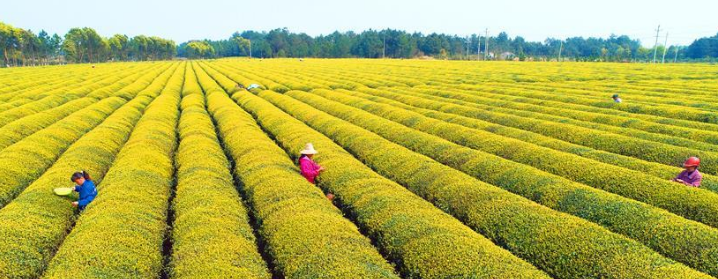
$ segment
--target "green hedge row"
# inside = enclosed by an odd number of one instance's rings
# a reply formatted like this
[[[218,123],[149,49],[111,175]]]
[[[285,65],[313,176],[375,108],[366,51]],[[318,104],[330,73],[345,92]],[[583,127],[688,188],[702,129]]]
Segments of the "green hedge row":
[[[504,97],[508,96],[520,98],[524,101],[529,103],[552,106],[559,106],[574,110],[590,112],[613,116],[618,116],[632,118],[662,124],[711,131],[718,131],[718,125],[707,123],[688,120],[678,119],[667,117],[636,113],[612,109],[609,107],[604,108],[587,105],[576,104],[557,101],[546,100],[543,95],[525,95],[527,90],[517,90],[507,91],[494,87],[490,88],[482,88],[481,90],[488,94],[499,94]],[[625,88],[626,84],[622,84],[620,88]],[[532,97],[522,97],[524,96],[534,96]]]
[[[612,277],[635,278],[663,278],[710,277],[664,257],[639,243],[609,231],[597,225],[576,217],[557,212],[499,188],[479,181],[468,175],[391,142],[377,135],[288,97],[264,90],[260,95],[290,114],[333,139],[380,173],[404,185],[414,192],[455,216],[474,229],[555,277],[563,278]],[[470,160],[466,154],[455,154],[457,160]]]
[[[712,275],[718,274],[718,229],[685,219],[660,209],[619,196],[594,189],[522,164],[526,157],[537,158],[536,154],[541,154],[541,162],[561,161],[560,165],[572,173],[596,175],[605,167],[594,161],[593,164],[582,164],[576,161],[574,156],[482,131],[440,121],[398,108],[369,101],[326,90],[316,90],[311,94],[292,90],[286,94],[321,110],[377,133],[386,138],[480,179],[526,197],[547,206],[600,224],[615,232],[623,234],[639,241],[662,254]],[[605,168],[608,173],[618,176],[622,169]],[[313,94],[322,96],[335,101],[328,100]],[[335,100],[352,106],[342,105]]]
[[[650,204],[667,210],[687,218],[702,222],[714,227],[718,227],[718,194],[698,188],[689,187],[642,173],[589,159],[542,147],[479,130],[472,130],[456,125],[443,123],[437,120],[423,118],[433,124],[426,124],[415,119],[421,115],[417,115],[403,123],[426,132],[432,133],[469,147],[491,153],[522,164],[528,165],[565,178]],[[403,112],[397,117],[402,117],[410,112]],[[444,129],[439,127],[449,127]]]
[[[622,111],[668,117],[678,119],[687,120],[717,124],[718,122],[718,114],[700,109],[657,104],[634,104],[628,103],[616,104],[610,100],[600,100],[596,99],[580,98],[572,96],[565,96],[558,94],[547,93],[540,95],[541,98],[569,103],[585,105],[603,108],[609,108]],[[522,90],[527,97],[540,97],[534,92],[528,92],[528,90]],[[466,85],[459,88],[471,90],[476,88],[473,85]],[[518,96],[524,96],[520,92]],[[516,91],[521,92],[521,90]]]
[[[163,67],[141,75],[132,75],[105,87],[95,90],[87,95],[86,97],[67,102],[59,106],[18,119],[0,128],[0,150],[5,148],[40,130],[45,128],[56,122],[81,109],[109,97],[115,96],[127,99],[126,95],[134,96],[141,90],[147,87],[161,73],[167,69],[167,67]]]
[[[279,92],[285,92],[289,90],[289,88],[270,79],[266,78],[256,75],[250,71],[242,69],[241,74],[238,74],[233,71],[229,71],[232,79],[226,79],[226,81],[235,83],[239,83],[246,88],[253,83],[260,85],[260,89],[265,89],[265,88],[278,91]],[[216,71],[217,63],[206,63],[205,66],[210,68]],[[230,88],[224,85],[226,83],[222,82],[220,84],[224,86],[226,92],[233,93],[233,91],[229,90]],[[230,87],[234,89],[234,86]]]
[[[615,126],[623,128],[628,128],[637,129],[653,133],[658,133],[673,136],[682,137],[693,140],[714,144],[718,144],[718,132],[709,130],[702,129],[699,127],[687,127],[665,123],[657,123],[639,118],[635,118],[630,115],[616,115],[614,111],[591,110],[592,107],[574,105],[541,99],[536,99],[518,96],[493,94],[481,91],[481,97],[488,98],[493,102],[501,102],[502,106],[509,108],[524,110],[566,117],[577,120],[587,121]],[[474,91],[458,91],[463,93],[472,94],[472,96],[480,96]],[[712,124],[705,124],[701,127],[707,126]],[[713,128],[718,128],[715,124]]]
[[[80,170],[86,170],[93,177],[95,184],[100,183],[104,175],[111,165],[114,158],[128,138],[134,126],[141,116],[145,108],[160,92],[172,71],[167,71],[164,75],[157,76],[156,83],[138,93],[140,96],[124,105],[104,120],[100,125],[89,132],[72,145],[68,149],[41,177],[36,180],[15,199],[0,211],[0,272],[3,278],[36,278],[41,275],[51,257],[73,224],[74,212],[69,199],[55,195],[52,190],[63,185],[72,186],[68,179],[69,175]]]
[[[43,277],[48,278],[156,278],[160,276],[164,262],[162,249],[167,226],[170,193],[173,180],[173,155],[177,140],[176,127],[179,111],[180,91],[182,87],[185,67],[180,66],[176,69],[158,97],[149,105],[104,178],[97,197],[78,218],[75,227],[67,236],[52,260]]]
[[[342,216],[341,212],[326,199],[320,190],[309,183],[298,173],[298,169],[282,149],[277,146],[257,125],[251,115],[239,108],[215,82],[203,71],[195,68],[201,85],[207,96],[208,110],[216,122],[219,133],[225,147],[235,163],[234,175],[241,183],[241,189],[259,225],[259,235],[266,244],[266,253],[271,256],[276,273],[285,278],[344,278],[350,275],[357,278],[397,278],[392,268],[371,244],[369,240],[360,233],[356,226]]]
[[[699,156],[703,162],[701,169],[704,173],[718,174],[718,155],[714,152],[709,152],[664,144],[619,135],[615,135],[575,126],[571,126],[528,118],[515,116],[510,114],[494,112],[450,103],[435,97],[424,95],[420,97],[407,93],[398,94],[385,91],[377,92],[360,89],[360,91],[379,96],[385,97],[418,107],[475,118],[503,125],[534,132],[547,136],[598,149],[668,165],[679,166],[690,156]]]
[[[181,112],[178,129],[180,141],[175,157],[177,184],[172,206],[174,210],[174,219],[172,225],[172,250],[169,274],[171,278],[219,278],[230,275],[239,278],[272,278],[266,264],[259,253],[247,211],[235,187],[230,168],[230,164],[218,140],[214,125],[205,108],[205,98],[192,68],[187,64],[182,92]]]
[[[342,96],[348,95],[383,104],[391,105],[393,107],[400,108],[419,113],[425,116],[475,129],[487,131],[499,135],[516,139],[533,144],[576,155],[609,164],[638,171],[664,179],[672,179],[684,169],[653,162],[649,162],[636,158],[594,149],[589,147],[574,144],[545,136],[532,132],[505,126],[473,118],[410,106],[403,103],[386,98],[355,91],[338,90]],[[704,173],[701,187],[718,193],[718,177]],[[341,102],[344,98],[334,98],[334,94],[322,95]]]
[[[655,142],[701,150],[706,151],[718,151],[718,146],[714,144],[696,140],[696,139],[660,134],[624,127],[619,127],[569,118],[562,115],[558,116],[552,115],[542,111],[538,112],[518,108],[515,103],[504,101],[499,101],[472,94],[468,94],[457,92],[451,89],[445,89],[440,91],[432,90],[408,89],[390,89],[390,91],[402,94],[421,94],[416,96],[424,96],[441,97],[436,101],[442,101],[484,110],[501,113],[543,121],[571,125],[572,130],[574,126],[598,131],[602,131],[618,135]],[[679,130],[677,126],[675,130]]]
[[[383,177],[364,165],[326,137],[303,124],[262,99],[245,92],[238,92],[232,96],[238,103],[257,117],[257,121],[287,150],[295,157],[306,142],[312,142],[321,152],[316,157],[319,163],[328,169],[319,178],[319,186],[335,194],[340,203],[377,244],[388,258],[398,266],[401,274],[408,278],[541,278],[547,276],[529,264],[496,246],[489,240],[478,234],[458,221],[394,182]]]
[[[113,97],[98,102],[75,113],[1,151],[0,156],[0,167],[3,171],[0,175],[0,207],[4,206],[9,202],[29,184],[43,173],[70,145],[84,134],[101,123],[110,114],[125,103],[124,99]]]

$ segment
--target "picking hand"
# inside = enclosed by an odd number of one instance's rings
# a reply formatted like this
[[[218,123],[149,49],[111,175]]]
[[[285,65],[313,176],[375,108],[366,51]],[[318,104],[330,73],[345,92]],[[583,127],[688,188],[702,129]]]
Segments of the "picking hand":
[[[79,203],[76,201],[74,202],[72,202],[72,206],[74,207],[78,207]]]
[[[675,179],[675,181],[680,183],[684,183],[685,182],[681,179]]]

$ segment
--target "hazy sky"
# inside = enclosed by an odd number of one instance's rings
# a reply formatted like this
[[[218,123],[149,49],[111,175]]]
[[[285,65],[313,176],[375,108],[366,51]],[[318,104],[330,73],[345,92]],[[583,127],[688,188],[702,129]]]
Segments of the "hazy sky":
[[[611,33],[628,35],[641,40],[644,45],[652,46],[657,24],[662,26],[660,43],[665,39],[666,30],[669,34],[668,44],[688,44],[698,37],[715,35],[718,31],[718,0],[650,1],[613,0],[591,1],[551,0],[533,1],[527,0],[497,1],[441,0],[432,1],[416,0],[374,0],[362,1],[322,0],[295,1],[287,0],[258,1],[201,0],[185,1],[122,0],[116,1],[82,0],[49,1],[22,0],[18,1],[4,1],[0,6],[0,21],[37,32],[41,29],[62,35],[71,27],[93,27],[102,35],[108,37],[115,33],[152,35],[173,39],[178,43],[192,39],[208,38],[213,39],[227,38],[236,30],[270,30],[274,28],[286,27],[295,32],[304,32],[311,35],[326,34],[336,30],[341,31],[392,28],[426,33],[437,32],[462,35],[482,32],[488,27],[491,35],[505,30],[511,37],[519,35],[531,41],[542,40],[548,37],[593,36],[608,37]]]

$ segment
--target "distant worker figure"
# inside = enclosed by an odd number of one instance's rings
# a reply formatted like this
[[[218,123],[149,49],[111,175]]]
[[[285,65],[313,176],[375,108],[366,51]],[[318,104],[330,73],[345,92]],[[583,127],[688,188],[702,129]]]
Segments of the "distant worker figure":
[[[316,179],[325,169],[318,164],[312,160],[313,156],[318,153],[314,148],[312,143],[307,143],[304,149],[300,153],[299,163],[302,176],[303,176],[311,183],[316,185]],[[326,196],[329,200],[333,200],[335,196],[331,193],[327,193]]]
[[[84,210],[87,205],[94,200],[97,195],[96,187],[90,176],[85,170],[73,173],[71,177],[71,181],[78,185],[73,188],[73,190],[79,193],[79,197],[78,201],[72,202],[73,207],[78,207],[81,211]]]
[[[612,99],[613,99],[615,103],[622,103],[622,99],[618,97],[620,96],[618,94],[614,94],[612,97]]]
[[[675,178],[672,181],[684,184],[685,185],[693,187],[700,187],[702,179],[702,175],[697,169],[700,164],[700,159],[696,157],[690,157],[684,162],[683,167],[686,169],[683,171]]]
[[[260,86],[257,84],[250,84],[247,88],[247,90],[250,90],[255,88],[259,88]]]

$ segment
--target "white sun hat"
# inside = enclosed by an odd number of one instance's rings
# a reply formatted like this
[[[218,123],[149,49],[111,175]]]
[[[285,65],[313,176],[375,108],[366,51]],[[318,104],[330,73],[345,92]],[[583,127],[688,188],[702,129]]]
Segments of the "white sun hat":
[[[300,153],[301,154],[307,155],[312,154],[316,154],[318,153],[314,148],[312,143],[307,143],[305,147]]]

